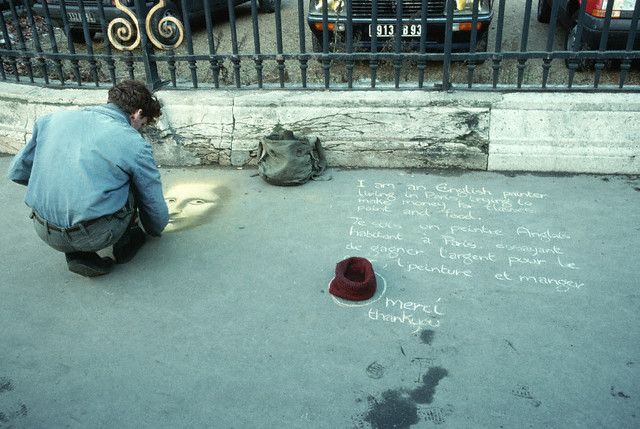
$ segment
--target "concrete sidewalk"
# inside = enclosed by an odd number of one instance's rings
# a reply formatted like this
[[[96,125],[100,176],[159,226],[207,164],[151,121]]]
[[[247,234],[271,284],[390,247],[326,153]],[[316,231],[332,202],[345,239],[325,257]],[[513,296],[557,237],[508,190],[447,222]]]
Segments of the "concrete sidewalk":
[[[5,218],[1,225],[3,273],[0,289],[0,428],[427,428],[437,425],[442,428],[632,428],[640,426],[640,296],[638,275],[640,239],[640,179],[624,176],[506,174],[467,171],[329,170],[332,180],[283,189],[266,184],[252,168],[162,169],[167,197],[188,198],[182,183],[197,191],[191,209],[209,209],[193,226],[194,214],[158,239],[151,239],[134,260],[103,277],[87,279],[67,271],[63,256],[42,243],[33,231],[23,199],[25,189],[5,179],[0,184],[5,200]],[[348,256],[362,256],[372,261],[379,285],[373,298],[364,302],[347,302],[327,293],[336,263]],[[10,158],[0,158],[0,169],[6,172]]]

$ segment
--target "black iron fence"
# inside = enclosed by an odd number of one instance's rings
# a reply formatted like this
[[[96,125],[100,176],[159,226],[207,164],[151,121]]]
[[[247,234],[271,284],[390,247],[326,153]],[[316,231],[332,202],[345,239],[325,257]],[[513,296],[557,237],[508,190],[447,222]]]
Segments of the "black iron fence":
[[[249,89],[272,88],[301,89],[392,89],[522,91],[640,91],[640,37],[637,37],[640,3],[633,0],[537,0],[493,0],[173,0],[23,0],[4,0],[0,21],[0,68],[2,81],[60,87],[103,87],[127,78],[145,80],[149,87]]]

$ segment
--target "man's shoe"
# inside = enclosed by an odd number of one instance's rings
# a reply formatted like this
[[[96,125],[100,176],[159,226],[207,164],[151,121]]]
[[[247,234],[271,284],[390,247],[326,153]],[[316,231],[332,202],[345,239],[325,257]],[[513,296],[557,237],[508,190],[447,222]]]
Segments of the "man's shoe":
[[[140,227],[134,227],[125,233],[128,237],[124,237],[114,245],[113,252],[115,259],[118,264],[123,264],[129,262],[135,255],[139,249],[143,246],[146,241],[146,236]]]
[[[113,260],[108,257],[101,258],[96,252],[72,252],[65,254],[69,270],[80,275],[87,277],[93,277],[103,275],[108,273],[112,270],[113,264]]]

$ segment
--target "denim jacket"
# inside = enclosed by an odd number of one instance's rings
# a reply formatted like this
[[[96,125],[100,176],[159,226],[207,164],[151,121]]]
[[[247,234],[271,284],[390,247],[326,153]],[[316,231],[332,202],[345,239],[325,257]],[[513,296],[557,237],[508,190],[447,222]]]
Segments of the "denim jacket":
[[[17,183],[27,185],[25,203],[40,217],[61,228],[68,228],[81,222],[91,220],[114,213],[124,206],[131,186],[139,208],[141,224],[150,235],[159,236],[167,224],[169,218],[167,205],[164,199],[160,177],[151,146],[130,124],[128,115],[110,103],[105,106],[89,107],[82,110],[61,111],[41,117],[35,123],[31,139],[19,152],[10,163],[9,178]]]

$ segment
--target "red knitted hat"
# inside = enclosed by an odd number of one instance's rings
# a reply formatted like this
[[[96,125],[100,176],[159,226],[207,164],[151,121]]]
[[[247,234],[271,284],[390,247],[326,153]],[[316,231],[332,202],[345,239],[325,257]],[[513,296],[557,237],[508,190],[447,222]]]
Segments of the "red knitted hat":
[[[367,259],[358,257],[351,257],[337,263],[335,271],[335,276],[330,285],[329,292],[334,295],[346,299],[356,301],[361,301],[369,299],[375,294],[376,288],[376,277],[371,264]]]

